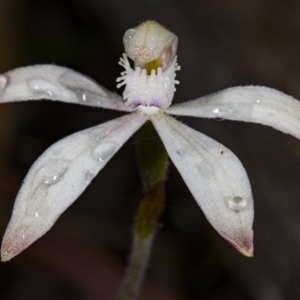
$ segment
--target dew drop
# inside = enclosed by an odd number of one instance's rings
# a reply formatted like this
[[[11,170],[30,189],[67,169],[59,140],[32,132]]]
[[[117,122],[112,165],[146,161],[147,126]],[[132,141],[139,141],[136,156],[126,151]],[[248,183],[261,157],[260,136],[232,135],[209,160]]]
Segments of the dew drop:
[[[242,211],[246,209],[248,205],[248,201],[246,199],[239,196],[235,196],[235,197],[229,199],[228,201],[228,205],[230,209],[236,212],[238,212]]]
[[[103,97],[107,98],[107,94],[103,88],[99,87],[97,83],[96,83],[91,79],[87,77],[72,71],[68,71],[60,76],[59,81],[61,85],[75,93],[79,102],[84,103],[88,105],[99,106],[102,101]]]
[[[99,141],[106,136],[109,132],[104,126],[102,127],[103,126],[99,127],[98,127],[93,130],[89,133],[89,138],[93,141]]]
[[[177,154],[182,157],[185,157],[187,155],[185,150],[181,149],[175,151],[176,153]]]
[[[81,97],[83,102],[86,102],[87,98],[87,96],[85,92],[80,93],[79,94]]]
[[[133,29],[129,29],[125,32],[124,36],[123,41],[124,44],[128,44],[134,35],[136,30],[132,28]]]
[[[47,186],[43,184],[40,184],[34,191],[31,196],[27,203],[26,213],[27,215],[35,218],[39,215],[43,215],[47,213],[48,209],[47,198]]]
[[[46,81],[42,79],[32,79],[27,82],[28,86],[33,93],[37,95],[49,97],[54,97],[55,95],[55,89],[56,89],[53,85]]]
[[[63,176],[67,170],[68,167],[66,163],[64,163],[60,166],[56,165],[52,166],[54,167],[47,172],[49,173],[45,175],[43,179],[43,183],[48,186],[53,185],[59,182],[63,177]]]
[[[77,98],[80,103],[84,103],[89,105],[100,106],[101,102],[100,96],[101,98],[102,96],[98,94],[85,89],[82,89],[76,88],[71,90],[76,93]]]
[[[0,75],[0,91],[3,90],[6,86],[8,81],[6,76],[4,75]]]
[[[40,170],[36,173],[36,178],[40,178],[35,187],[33,187],[33,191],[28,199],[26,207],[26,214],[30,216],[35,218],[41,216],[47,215],[48,211],[49,211],[50,199],[48,199],[48,195],[49,189],[63,179],[64,174],[67,172],[69,164],[68,161],[60,159],[53,159],[46,162],[46,165],[42,166]]]
[[[219,108],[215,108],[213,111],[213,113],[219,116],[221,116],[221,114]]]
[[[239,114],[240,113],[239,110],[232,106],[228,106],[226,107],[221,107],[213,109],[212,112],[216,121],[224,121],[225,119],[224,117],[228,118],[228,116],[235,116]]]
[[[43,167],[41,171],[46,173],[42,175],[42,183],[48,186],[53,185],[59,182],[63,177],[63,176],[67,171],[69,164],[69,162],[65,160],[61,159],[53,159],[49,161],[48,161],[46,166]]]
[[[216,108],[212,111],[215,116],[215,120],[218,121],[223,121],[224,119],[222,118],[222,114],[221,109],[217,108]]]
[[[87,170],[84,175],[85,180],[86,182],[90,182],[95,176],[96,174],[93,172],[89,170]]]
[[[104,162],[111,157],[114,153],[116,149],[116,145],[115,142],[104,142],[106,143],[101,143],[101,144],[96,146],[93,151],[92,154],[92,155],[97,161]]]
[[[271,109],[268,113],[269,116],[273,116],[276,112],[276,110],[275,109]]]

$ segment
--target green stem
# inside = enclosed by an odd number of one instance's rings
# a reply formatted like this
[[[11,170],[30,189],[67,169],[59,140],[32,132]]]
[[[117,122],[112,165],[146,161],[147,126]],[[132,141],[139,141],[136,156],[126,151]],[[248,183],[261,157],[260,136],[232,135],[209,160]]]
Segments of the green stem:
[[[161,141],[152,124],[148,122],[136,133],[136,144],[138,163],[142,182],[145,194],[138,207],[137,212],[134,229],[133,244],[131,251],[131,255],[127,269],[126,275],[122,286],[120,300],[132,300],[137,298],[149,261],[150,254],[157,226],[158,221],[164,209],[165,201],[165,190],[164,183],[166,176],[168,157],[165,149]]]
[[[137,157],[140,173],[142,183],[145,193],[150,190],[154,188],[156,185],[165,181],[166,177],[168,158],[168,156],[164,146],[161,140],[151,122],[147,122],[136,134],[136,143]]]
[[[125,279],[123,283],[122,294],[120,298],[122,300],[128,300],[137,299],[141,284],[143,280],[147,264],[145,261],[148,261],[153,240],[153,236],[146,240],[140,240],[135,234],[132,249],[131,258],[127,269],[127,273]]]

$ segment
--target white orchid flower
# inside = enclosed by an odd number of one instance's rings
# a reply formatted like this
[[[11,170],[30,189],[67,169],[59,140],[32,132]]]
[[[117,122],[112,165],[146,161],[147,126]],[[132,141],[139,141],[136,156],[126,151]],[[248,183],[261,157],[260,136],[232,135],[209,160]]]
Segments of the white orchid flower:
[[[155,22],[148,21],[125,33],[124,39],[125,53],[119,63],[126,69],[118,79],[118,87],[125,85],[123,98],[99,85],[89,78],[70,69],[53,65],[38,65],[15,69],[0,76],[0,103],[21,101],[46,99],[128,112],[127,115],[94,127],[78,132],[59,141],[45,151],[32,166],[25,179],[16,198],[11,219],[3,239],[1,253],[2,261],[10,260],[49,230],[58,218],[79,196],[97,174],[136,130],[140,128],[147,120],[152,122],[162,140],[171,159],[212,226],[227,240],[246,256],[253,256],[253,232],[252,227],[254,214],[252,192],[246,172],[238,158],[224,146],[178,121],[169,115],[179,115],[210,118],[218,118],[259,123],[267,125],[300,139],[300,102],[289,96],[271,88],[254,86],[230,88],[195,100],[171,106],[176,84],[175,76],[178,69],[176,53],[178,40],[176,36]],[[134,69],[130,65],[128,57],[134,61]]]

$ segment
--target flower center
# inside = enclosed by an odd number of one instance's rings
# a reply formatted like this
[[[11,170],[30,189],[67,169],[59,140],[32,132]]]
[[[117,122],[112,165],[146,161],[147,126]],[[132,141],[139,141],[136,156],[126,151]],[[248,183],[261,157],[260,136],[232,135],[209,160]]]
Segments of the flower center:
[[[121,82],[116,86],[119,88],[124,85],[126,85],[123,94],[125,104],[133,108],[140,108],[145,113],[152,114],[158,112],[159,109],[164,109],[170,106],[176,89],[174,84],[180,84],[176,79],[175,81],[176,71],[180,69],[180,67],[177,63],[175,56],[169,68],[163,72],[160,62],[161,58],[155,60],[146,64],[144,68],[136,67],[134,71],[130,66],[127,56],[124,53],[123,56],[120,60],[120,65],[124,67],[125,69],[117,80],[117,82]]]
[[[175,79],[176,73],[181,67],[177,64],[177,59],[176,55],[178,38],[175,35],[154,21],[148,21],[143,23],[134,29],[130,29],[125,33],[123,41],[126,53],[120,59],[119,64],[125,68],[125,71],[121,72],[121,76],[117,78],[117,82],[121,82],[117,86],[117,88],[126,85],[123,94],[125,104],[133,108],[138,108],[146,114],[152,114],[156,113],[161,109],[165,109],[170,106],[176,89],[175,85],[180,83]],[[128,60],[128,57],[132,59],[134,63],[134,68],[131,67]]]
[[[156,71],[156,75],[157,74],[157,70],[160,66],[161,68],[161,57],[160,57],[156,59],[152,61],[151,61],[145,65],[145,68],[147,72],[148,77],[150,74],[151,76],[151,71],[154,70]]]

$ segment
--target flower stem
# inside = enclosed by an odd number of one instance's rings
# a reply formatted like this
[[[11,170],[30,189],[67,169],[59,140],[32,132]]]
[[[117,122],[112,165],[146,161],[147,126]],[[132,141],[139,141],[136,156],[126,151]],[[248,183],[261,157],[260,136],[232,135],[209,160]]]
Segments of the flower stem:
[[[134,231],[133,244],[131,251],[131,255],[125,278],[123,285],[121,300],[129,300],[136,299],[148,265],[151,249],[156,231],[158,218],[163,210],[164,206],[165,193],[164,190],[164,183],[158,185],[152,190],[147,193],[146,194],[140,203],[138,208]]]
[[[166,178],[167,167],[168,163],[168,156],[164,146],[161,140],[153,126],[151,122],[147,122],[136,134],[136,143],[137,157],[140,173],[142,183],[143,187],[145,193],[152,189],[158,184],[164,182]]]
[[[121,291],[120,300],[132,300],[137,298],[148,264],[151,250],[157,227],[158,221],[164,209],[165,203],[165,190],[164,183],[166,176],[168,157],[165,149],[159,137],[151,123],[147,123],[136,133],[136,144],[138,163],[145,195],[139,204],[137,211],[134,228],[133,241],[129,263]]]

